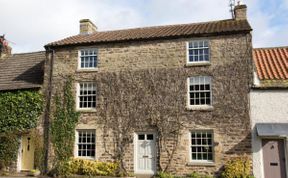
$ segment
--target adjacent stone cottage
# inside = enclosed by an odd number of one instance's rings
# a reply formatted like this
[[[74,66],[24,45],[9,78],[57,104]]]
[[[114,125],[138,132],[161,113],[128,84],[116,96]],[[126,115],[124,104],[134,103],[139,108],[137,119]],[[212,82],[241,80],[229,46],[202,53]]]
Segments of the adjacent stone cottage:
[[[86,19],[80,21],[80,34],[45,45],[48,55],[45,65],[44,87],[47,91],[45,121],[48,123],[52,121],[55,94],[62,91],[62,87],[69,77],[73,77],[73,89],[76,103],[75,108],[81,112],[80,120],[75,131],[75,141],[74,156],[86,159],[95,159],[103,161],[120,160],[127,171],[137,174],[154,174],[161,169],[181,175],[191,173],[195,171],[211,174],[217,174],[228,160],[233,157],[247,155],[251,158],[251,129],[249,115],[249,89],[251,82],[250,64],[252,60],[251,28],[246,18],[246,5],[235,6],[235,19],[198,23],[129,29],[110,31],[98,31],[96,26],[90,20]],[[53,159],[53,147],[46,150],[46,165],[51,166]]]
[[[34,157],[35,151],[37,152],[36,145],[42,143],[36,143],[40,138],[35,141],[35,135],[32,134],[32,130],[42,135],[43,129],[40,117],[38,123],[36,118],[31,118],[43,111],[38,108],[36,112],[33,107],[29,108],[27,112],[22,108],[27,108],[26,102],[29,101],[32,106],[37,104],[33,97],[34,96],[41,92],[43,81],[45,55],[45,51],[28,53],[11,54],[11,47],[6,44],[1,43],[0,54],[0,94],[1,104],[0,129],[1,149],[6,149],[1,151],[1,156],[6,156],[5,159],[0,158],[0,170],[5,169],[12,172],[19,171],[27,171],[35,168],[35,162],[38,158]],[[19,145],[16,139],[15,144],[16,151],[11,147],[7,146],[5,140],[7,135],[12,135],[16,135],[19,140]],[[7,160],[11,160],[10,165],[6,165]],[[12,155],[2,155],[7,152]],[[15,153],[8,152],[11,150],[15,151]],[[0,42],[3,42],[4,38]],[[4,111],[5,109],[9,112]],[[14,97],[14,99],[10,98]]]
[[[254,175],[258,178],[267,178],[271,177],[278,178],[287,176],[287,146],[288,124],[288,79],[288,47],[276,47],[274,48],[258,48],[253,50],[254,84],[250,93],[250,102],[252,134],[253,162]]]

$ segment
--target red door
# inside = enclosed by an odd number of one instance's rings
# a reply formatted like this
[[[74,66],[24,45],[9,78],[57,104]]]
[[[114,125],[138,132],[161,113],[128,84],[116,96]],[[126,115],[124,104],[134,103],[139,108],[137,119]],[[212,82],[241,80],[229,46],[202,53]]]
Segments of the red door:
[[[284,144],[284,140],[276,139],[264,139],[263,138],[262,143],[264,166],[264,174],[265,178],[286,178],[286,172],[285,159]]]

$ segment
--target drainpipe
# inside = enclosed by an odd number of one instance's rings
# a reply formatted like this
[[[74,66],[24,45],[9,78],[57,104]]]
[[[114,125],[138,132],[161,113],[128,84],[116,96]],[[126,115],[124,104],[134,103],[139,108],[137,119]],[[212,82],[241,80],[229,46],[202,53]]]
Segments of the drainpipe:
[[[50,116],[51,106],[52,88],[52,78],[53,74],[54,58],[55,51],[52,49],[48,47],[47,49],[46,47],[46,61],[47,59],[49,63],[48,66],[50,67],[48,73],[49,71],[47,88],[46,95],[46,102],[44,116],[44,172],[42,173],[46,174],[48,173],[49,161],[49,157],[50,139]]]

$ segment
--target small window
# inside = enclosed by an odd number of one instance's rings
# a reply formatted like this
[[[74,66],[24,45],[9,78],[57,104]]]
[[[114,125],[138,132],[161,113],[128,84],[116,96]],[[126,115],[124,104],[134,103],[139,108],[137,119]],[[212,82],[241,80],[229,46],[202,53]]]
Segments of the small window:
[[[95,83],[81,83],[79,84],[78,99],[79,100],[78,103],[79,109],[95,109],[96,107],[96,87]]]
[[[145,140],[145,135],[143,134],[139,134],[138,136],[138,140]]]
[[[147,140],[153,140],[154,137],[153,134],[147,134]]]
[[[95,134],[95,130],[77,130],[77,157],[91,158],[95,158],[96,142]]]
[[[211,105],[212,100],[211,87],[211,77],[207,76],[201,76],[197,77],[190,77],[189,80],[188,88],[189,94],[189,98],[188,98],[190,107],[191,106],[204,105]]]
[[[194,41],[188,42],[188,53],[187,51],[188,57],[188,61],[186,62],[190,63],[205,62],[209,62],[209,46],[208,41],[204,40],[205,41]]]
[[[97,66],[97,60],[98,62],[97,55],[97,51],[98,53],[97,49],[86,49],[84,50],[80,50],[79,53],[79,69],[95,69]]]
[[[147,140],[145,141],[150,140],[154,140],[154,134],[138,134],[138,140]]]
[[[191,160],[194,161],[205,161],[212,162],[213,160],[213,135],[211,131],[194,131],[192,132],[191,133]]]

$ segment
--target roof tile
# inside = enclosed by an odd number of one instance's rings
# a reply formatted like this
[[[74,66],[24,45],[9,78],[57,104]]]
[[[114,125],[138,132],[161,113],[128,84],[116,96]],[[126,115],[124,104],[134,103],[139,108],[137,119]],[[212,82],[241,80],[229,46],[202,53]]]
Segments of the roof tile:
[[[40,88],[43,82],[44,65],[44,61],[46,57],[44,52],[35,52],[33,53],[27,53],[15,54],[9,57],[2,59],[0,59],[0,91],[3,90],[29,89],[34,88]]]
[[[253,50],[253,58],[257,73],[258,76],[260,80],[288,80],[288,47],[279,47],[277,48],[257,48]]]
[[[101,31],[86,35],[81,34],[73,36],[57,41],[48,44],[44,47],[51,47],[81,44],[98,43],[114,42],[118,42],[136,40],[146,40],[179,37],[187,37],[203,35],[216,35],[230,33],[249,32],[252,30],[247,20],[241,20],[227,19],[229,20],[214,21],[202,23],[183,24],[177,25],[173,25],[150,27],[138,28],[121,30],[109,31]]]

